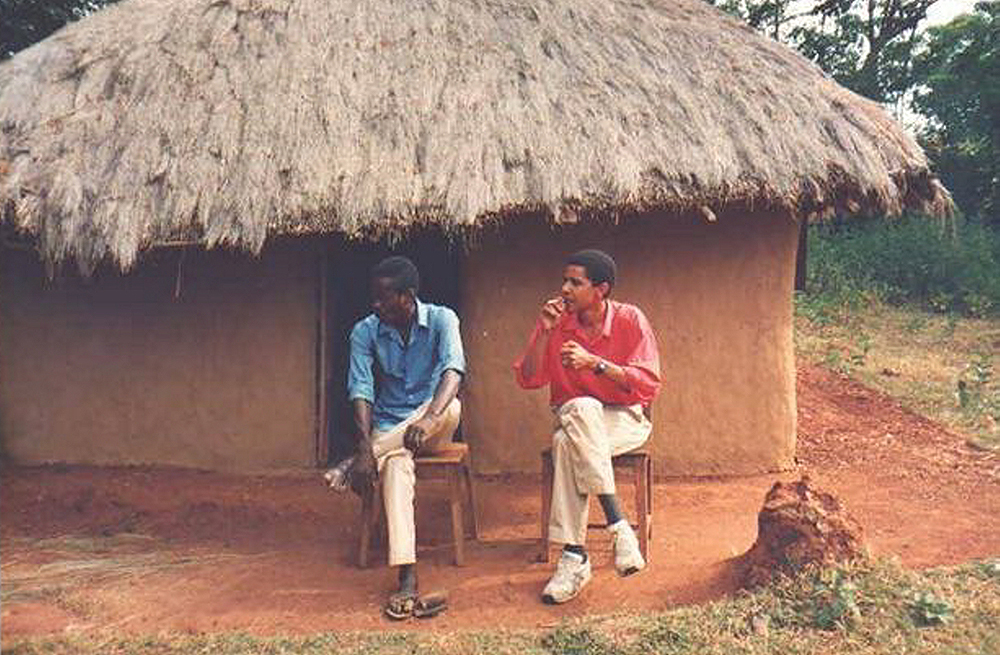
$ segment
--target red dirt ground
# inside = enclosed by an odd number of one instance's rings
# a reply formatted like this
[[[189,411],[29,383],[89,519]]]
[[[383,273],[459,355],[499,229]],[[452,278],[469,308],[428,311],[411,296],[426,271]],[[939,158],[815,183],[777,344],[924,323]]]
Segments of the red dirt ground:
[[[3,586],[2,622],[5,640],[69,632],[157,633],[165,630],[198,632],[241,629],[263,634],[394,627],[379,614],[382,601],[393,585],[392,572],[383,566],[361,571],[354,566],[357,501],[353,496],[328,493],[314,470],[250,476],[153,467],[7,467],[0,469],[3,511],[0,523]],[[720,597],[735,588],[733,558],[747,550],[755,539],[757,510],[773,481],[798,476],[794,472],[723,480],[660,481],[656,486],[651,566],[640,575],[621,581],[612,573],[608,538],[598,530],[590,537],[596,577],[590,588],[570,605],[554,608],[541,604],[538,595],[552,567],[534,562],[539,497],[537,480],[525,476],[478,481],[481,540],[470,547],[467,568],[452,567],[447,543],[433,536],[450,534],[444,491],[428,482],[419,492],[418,515],[422,588],[449,590],[451,609],[435,619],[404,624],[408,628],[526,627],[552,625],[568,617],[630,609],[653,610]],[[907,566],[926,567],[1000,555],[1000,457],[968,448],[961,438],[904,409],[888,397],[817,367],[799,369],[799,465],[821,487],[838,495],[863,526],[872,551],[898,555]]]

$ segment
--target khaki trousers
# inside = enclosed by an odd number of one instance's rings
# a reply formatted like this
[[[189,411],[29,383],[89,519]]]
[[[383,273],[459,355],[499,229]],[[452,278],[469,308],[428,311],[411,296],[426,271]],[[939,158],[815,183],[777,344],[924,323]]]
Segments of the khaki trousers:
[[[651,432],[651,423],[643,414],[641,405],[623,406],[606,406],[593,397],[577,397],[556,408],[556,427],[553,437],[552,453],[554,470],[549,536],[550,541],[565,544],[584,545],[586,536],[590,494],[615,494],[615,484],[611,457],[638,448],[647,440]]]
[[[411,415],[388,431],[373,433],[373,451],[378,467],[387,523],[389,544],[388,549],[389,566],[396,566],[416,563],[416,534],[414,520],[414,492],[416,476],[413,455],[403,444],[403,437],[407,427],[422,417],[431,401],[428,401],[416,409]],[[422,451],[433,451],[436,446],[451,441],[460,420],[461,404],[458,399],[453,399],[436,421],[427,435],[422,446]]]

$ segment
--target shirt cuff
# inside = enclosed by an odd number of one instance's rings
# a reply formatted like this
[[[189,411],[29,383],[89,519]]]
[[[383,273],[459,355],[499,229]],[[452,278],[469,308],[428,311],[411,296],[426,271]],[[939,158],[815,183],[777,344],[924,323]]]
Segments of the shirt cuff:
[[[639,367],[626,365],[622,367],[624,374],[632,395],[636,401],[642,404],[647,404],[652,401],[659,387],[659,381],[646,370]]]
[[[349,391],[348,396],[350,402],[357,400],[366,400],[369,404],[374,405],[374,395],[371,390],[363,389],[353,389]]]

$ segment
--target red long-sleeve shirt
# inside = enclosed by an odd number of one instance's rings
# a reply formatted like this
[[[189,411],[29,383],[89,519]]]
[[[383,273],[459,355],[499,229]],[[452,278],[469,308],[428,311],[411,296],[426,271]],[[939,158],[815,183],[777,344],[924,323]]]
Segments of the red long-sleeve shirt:
[[[517,381],[524,388],[536,388],[550,384],[551,405],[558,406],[575,397],[589,396],[613,405],[649,404],[657,392],[660,382],[659,356],[655,337],[646,318],[639,308],[629,304],[609,300],[602,331],[592,340],[587,338],[574,312],[564,314],[550,332],[542,364],[530,378],[523,374],[523,364],[527,351],[514,365]],[[587,350],[624,369],[629,387],[628,391],[605,375],[598,375],[588,369],[577,370],[562,365],[560,350],[564,343],[571,340],[577,342]],[[540,339],[546,338],[540,320],[530,336],[528,350]]]

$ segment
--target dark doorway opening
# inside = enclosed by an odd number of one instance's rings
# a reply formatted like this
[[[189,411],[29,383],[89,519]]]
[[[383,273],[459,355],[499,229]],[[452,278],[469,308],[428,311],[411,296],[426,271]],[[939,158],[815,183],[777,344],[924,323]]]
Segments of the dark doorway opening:
[[[326,324],[326,347],[329,354],[329,374],[326,384],[326,412],[327,458],[330,463],[354,453],[353,416],[346,389],[350,332],[356,322],[371,313],[369,282],[370,271],[381,259],[393,255],[405,255],[415,262],[420,274],[421,284],[419,295],[422,301],[449,306],[461,315],[460,298],[460,245],[438,229],[427,228],[411,232],[407,239],[391,245],[386,241],[360,243],[338,237],[332,238],[327,245],[326,283],[328,296]]]

